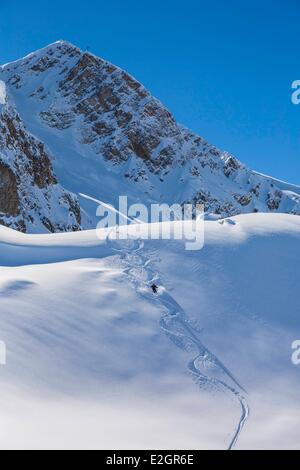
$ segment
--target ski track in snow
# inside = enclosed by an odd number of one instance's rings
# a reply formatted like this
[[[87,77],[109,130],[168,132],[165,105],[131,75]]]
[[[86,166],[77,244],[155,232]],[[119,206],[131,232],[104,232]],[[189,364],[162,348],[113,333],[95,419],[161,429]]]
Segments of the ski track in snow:
[[[166,312],[161,318],[160,323],[160,327],[176,346],[188,352],[196,348],[197,352],[196,356],[188,363],[188,368],[196,383],[202,388],[218,391],[228,392],[239,402],[242,412],[236,430],[227,450],[233,450],[236,445],[250,414],[250,410],[246,400],[242,392],[247,393],[221,361],[203,344],[200,338],[201,330],[193,325],[182,308],[162,286],[159,281],[160,277],[158,273],[152,272],[150,265],[153,263],[153,259],[147,257],[144,247],[144,243],[138,240],[116,240],[111,238],[111,234],[115,232],[115,228],[108,237],[107,241],[115,252],[120,256],[122,265],[131,282],[139,293],[152,302],[155,295],[155,300],[163,306]],[[223,380],[207,375],[207,370],[212,367],[230,380],[234,385],[229,384]],[[158,294],[152,293],[151,285],[158,282],[160,290]],[[203,372],[200,370],[198,363],[202,365]]]

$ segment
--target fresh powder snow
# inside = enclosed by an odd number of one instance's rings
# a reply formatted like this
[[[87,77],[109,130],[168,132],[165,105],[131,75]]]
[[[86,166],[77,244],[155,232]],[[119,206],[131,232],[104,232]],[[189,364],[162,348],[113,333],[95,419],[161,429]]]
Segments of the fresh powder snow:
[[[0,368],[0,418],[4,431],[1,435],[1,448],[139,448],[203,448],[208,449],[297,448],[300,411],[298,392],[300,384],[300,370],[291,363],[291,345],[300,330],[298,285],[300,281],[299,264],[300,220],[297,216],[278,214],[249,214],[226,219],[205,222],[205,248],[197,252],[186,252],[184,241],[151,240],[140,242],[136,235],[138,224],[130,226],[131,239],[120,242],[111,239],[107,230],[100,241],[95,231],[68,234],[26,235],[0,226],[0,338],[7,346],[7,365]],[[154,282],[159,287],[156,295],[151,288]]]

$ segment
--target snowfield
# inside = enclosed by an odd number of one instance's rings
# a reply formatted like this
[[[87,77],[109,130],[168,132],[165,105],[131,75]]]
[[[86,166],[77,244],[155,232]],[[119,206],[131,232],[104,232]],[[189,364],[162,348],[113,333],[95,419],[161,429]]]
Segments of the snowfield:
[[[2,449],[70,448],[225,449],[230,447],[240,449],[299,449],[300,404],[299,400],[300,368],[291,363],[291,343],[300,337],[300,270],[300,220],[298,216],[275,214],[251,214],[218,221],[205,221],[205,247],[199,252],[186,252],[183,241],[139,241],[135,234],[138,225],[131,225],[132,240],[116,242],[109,235],[101,242],[94,231],[47,235],[25,235],[0,226],[0,338],[7,346],[7,364],[0,367],[0,445]],[[152,291],[151,286],[154,282],[160,287],[157,296]]]

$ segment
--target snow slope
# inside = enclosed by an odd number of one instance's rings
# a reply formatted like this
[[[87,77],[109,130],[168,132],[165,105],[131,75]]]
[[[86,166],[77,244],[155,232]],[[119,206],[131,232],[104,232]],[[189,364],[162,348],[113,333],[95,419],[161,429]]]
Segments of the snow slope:
[[[298,393],[300,382],[300,369],[291,363],[291,343],[300,336],[299,262],[300,220],[297,216],[278,214],[253,214],[205,223],[205,247],[199,252],[185,252],[184,241],[139,241],[136,236],[137,225],[132,225],[132,240],[117,242],[107,233],[107,240],[99,240],[94,231],[67,234],[25,235],[0,227],[0,339],[7,344],[7,365],[0,367],[0,448],[188,448],[223,449],[235,444],[235,448],[299,448],[298,427],[300,412]],[[154,281],[159,287],[159,295],[154,295],[150,286]]]

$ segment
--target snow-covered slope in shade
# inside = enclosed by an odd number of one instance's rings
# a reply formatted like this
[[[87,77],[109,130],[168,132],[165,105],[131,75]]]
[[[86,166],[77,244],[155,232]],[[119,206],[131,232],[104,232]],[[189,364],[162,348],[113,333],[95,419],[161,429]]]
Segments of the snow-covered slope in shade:
[[[255,212],[280,212],[300,214],[300,189],[251,171],[231,155],[218,149],[176,122],[170,112],[137,81],[119,68],[64,41],[60,41],[17,61],[0,67],[0,80],[5,84],[10,105],[16,110],[29,131],[45,144],[52,156],[54,169],[60,184],[73,193],[85,193],[116,205],[119,195],[128,195],[131,202],[145,202],[158,201],[172,203],[197,202],[204,203],[207,211],[217,213],[223,216]],[[95,207],[86,201],[82,201],[83,228],[95,227]],[[55,226],[55,212],[52,217]]]
[[[0,228],[0,339],[7,344],[7,366],[0,366],[0,444],[2,448],[206,448],[228,448],[237,436],[236,448],[298,448],[300,408],[298,393],[300,382],[300,369],[291,363],[291,345],[300,333],[298,285],[300,281],[300,218],[291,215],[250,214],[219,221],[206,221],[205,248],[198,252],[187,252],[183,241],[146,241],[142,245],[135,237],[137,226],[132,226],[132,240],[117,242],[110,239],[99,241],[94,231],[48,235],[24,235],[4,227]],[[153,281],[159,286],[158,296],[151,291]]]

